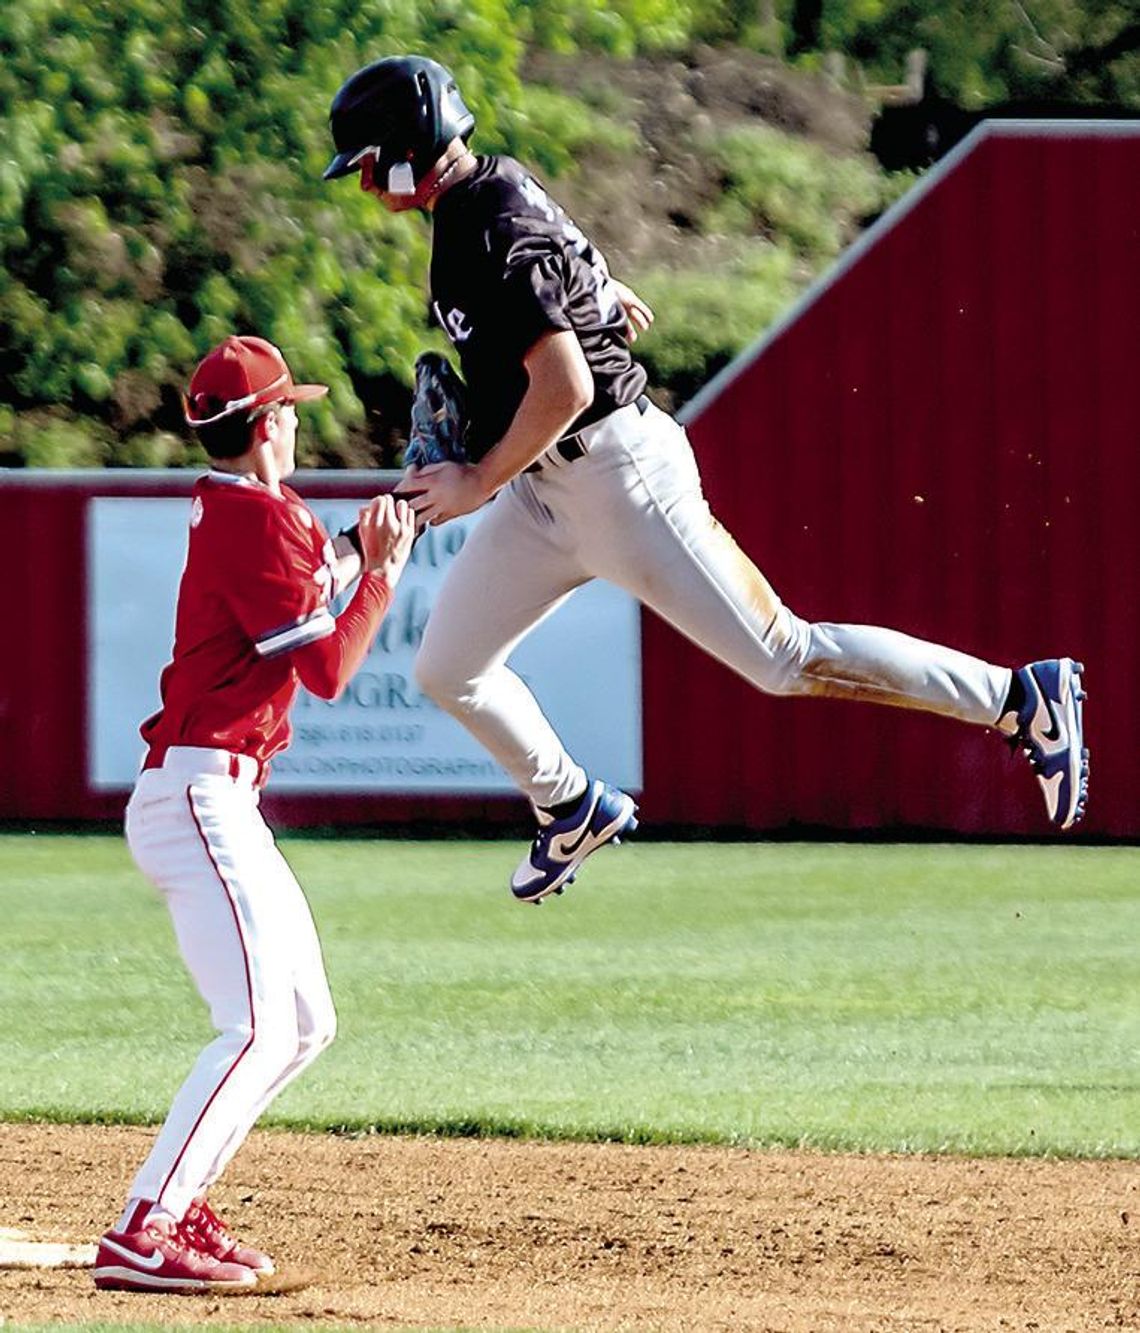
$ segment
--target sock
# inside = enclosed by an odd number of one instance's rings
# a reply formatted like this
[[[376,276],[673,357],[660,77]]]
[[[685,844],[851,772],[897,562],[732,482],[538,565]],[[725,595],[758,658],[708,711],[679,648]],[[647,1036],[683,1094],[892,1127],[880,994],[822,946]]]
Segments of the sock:
[[[575,814],[581,805],[587,788],[571,799],[550,807],[542,807],[544,813],[548,814],[556,821],[563,820]]]
[[[1008,739],[1014,738],[1018,732],[1018,715],[1026,700],[1026,689],[1018,672],[1013,669],[1006,697],[994,726],[999,733]]]
[[[136,1198],[130,1198],[115,1230],[121,1234],[126,1234],[139,1230],[144,1226],[153,1207],[153,1201]]]
[[[1018,672],[1012,671],[1010,686],[999,716],[1004,716],[1010,712],[1019,713],[1026,700],[1026,693],[1024,685]]]

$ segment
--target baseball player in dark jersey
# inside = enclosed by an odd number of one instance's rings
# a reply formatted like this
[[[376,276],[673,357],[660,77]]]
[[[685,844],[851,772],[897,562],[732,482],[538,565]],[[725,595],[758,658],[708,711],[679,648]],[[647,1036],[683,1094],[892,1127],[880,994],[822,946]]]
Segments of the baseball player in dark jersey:
[[[179,590],[173,657],[161,676],[161,709],[141,727],[147,755],[126,812],[126,835],[133,858],[168,903],[181,953],[217,1030],[176,1095],[163,1127],[134,1181],[122,1219],[100,1239],[93,1275],[98,1288],[159,1292],[243,1291],[274,1270],[269,1255],[235,1241],[205,1197],[264,1109],[333,1039],[336,1020],[316,932],[305,897],[258,810],[259,795],[271,761],[290,741],[289,710],[300,683],[323,698],[337,697],[368,652],[411,548],[415,521],[405,501],[381,495],[363,509],[353,543],[337,547],[299,496],[283,483],[293,470],[297,404],[327,392],[325,385],[296,385],[277,347],[257,337],[231,337],[202,360],[190,385],[185,414],[211,459],[211,469],[193,486],[187,559]],[[329,602],[360,576],[345,612],[334,618]]]
[[[336,151],[325,178],[360,172],[360,186],[390,210],[424,209],[433,217],[431,292],[435,314],[457,352],[466,382],[470,416],[467,463],[444,462],[417,469],[404,480],[420,522],[439,524],[487,504],[487,512],[457,558],[440,592],[416,662],[419,685],[481,740],[531,800],[539,824],[533,845],[512,878],[518,899],[535,902],[563,887],[590,853],[636,826],[632,798],[590,775],[564,748],[527,686],[505,664],[517,643],[580,585],[599,577],[621,586],[766,693],[859,699],[942,714],[1001,731],[1027,755],[1042,787],[1050,821],[1067,829],[1083,815],[1089,770],[1082,730],[1081,665],[1068,658],[1047,659],[1013,670],[884,628],[804,621],[792,612],[708,510],[690,445],[681,427],[644,396],[646,377],[628,347],[653,315],[631,290],[612,280],[603,257],[528,171],[510,158],[474,155],[466,145],[475,123],[450,73],[429,58],[404,56],[381,59],[349,77],[332,102],[330,124]]]

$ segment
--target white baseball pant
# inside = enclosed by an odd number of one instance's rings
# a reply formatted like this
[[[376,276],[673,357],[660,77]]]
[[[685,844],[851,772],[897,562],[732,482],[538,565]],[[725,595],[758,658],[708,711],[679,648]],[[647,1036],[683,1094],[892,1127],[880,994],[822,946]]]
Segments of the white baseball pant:
[[[568,463],[553,448],[543,455],[541,470],[521,473],[498,493],[454,561],[437,598],[417,659],[416,676],[423,691],[464,724],[502,765],[536,806],[549,807],[580,794],[586,774],[565,749],[530,690],[505,662],[520,640],[582,584],[597,577],[621,586],[700,646],[766,693],[839,697],[919,709],[993,726],[1010,687],[1011,671],[948,648],[874,626],[806,622],[790,611],[709,510],[688,438],[676,420],[652,406],[629,405],[582,433],[588,453]]]
[[[335,1038],[336,1018],[315,926],[303,893],[259,812],[256,761],[218,750],[172,746],[162,767],[141,772],[126,811],[126,836],[134,860],[167,901],[182,957],[209,1011],[218,1035],[203,1051],[176,1096],[156,1140],[132,1187],[131,1198],[155,1201],[156,1210],[180,1221],[190,1203],[216,1180],[271,1100]]]

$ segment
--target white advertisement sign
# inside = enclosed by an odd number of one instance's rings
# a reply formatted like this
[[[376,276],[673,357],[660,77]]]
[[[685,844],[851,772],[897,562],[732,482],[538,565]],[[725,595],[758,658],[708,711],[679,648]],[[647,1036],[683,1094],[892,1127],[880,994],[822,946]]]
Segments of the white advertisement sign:
[[[293,711],[294,743],[273,762],[272,790],[302,793],[508,793],[516,789],[505,772],[459,724],[419,693],[411,667],[442,576],[479,518],[476,514],[428,531],[419,541],[374,646],[340,700],[330,704],[301,690]],[[88,510],[89,784],[98,790],[130,788],[141,762],[140,722],[159,707],[158,680],[172,648],[175,605],[188,534],[190,499],[100,497],[91,499]],[[606,584],[595,583],[581,589],[517,649],[509,664],[528,682],[570,750],[592,771],[630,790],[642,787],[639,609],[630,596]],[[311,506],[332,533],[355,521],[360,500],[324,500]]]

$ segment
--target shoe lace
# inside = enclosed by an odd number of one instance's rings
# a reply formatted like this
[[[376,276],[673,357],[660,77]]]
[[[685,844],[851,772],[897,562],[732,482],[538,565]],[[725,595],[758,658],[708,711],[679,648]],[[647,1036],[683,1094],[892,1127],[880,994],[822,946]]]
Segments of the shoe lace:
[[[205,1202],[192,1205],[185,1218],[183,1224],[192,1236],[200,1236],[207,1241],[218,1244],[228,1250],[233,1249],[236,1245],[236,1241],[223,1222]]]
[[[191,1255],[201,1258],[207,1257],[201,1249],[194,1232],[184,1221],[169,1228],[152,1225],[144,1228],[144,1232],[153,1243],[163,1250],[178,1255]]]

